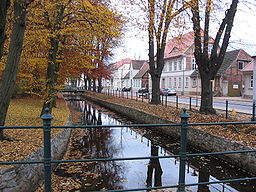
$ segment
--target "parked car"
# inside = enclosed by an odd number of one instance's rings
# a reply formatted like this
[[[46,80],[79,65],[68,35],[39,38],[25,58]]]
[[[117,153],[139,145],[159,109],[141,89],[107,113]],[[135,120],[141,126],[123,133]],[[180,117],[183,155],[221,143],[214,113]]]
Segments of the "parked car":
[[[166,88],[164,89],[160,89],[160,94],[163,95],[169,95],[167,96],[172,95],[176,95],[176,89],[172,88]]]
[[[149,96],[149,92],[147,88],[140,88],[139,91],[138,89],[139,97],[143,97],[148,98]]]
[[[124,92],[126,92],[131,91],[131,87],[123,87],[122,90]]]
[[[140,88],[138,91],[138,93],[148,93],[148,89],[146,88]]]
[[[163,94],[164,89],[162,88],[160,88],[160,95],[164,95]]]

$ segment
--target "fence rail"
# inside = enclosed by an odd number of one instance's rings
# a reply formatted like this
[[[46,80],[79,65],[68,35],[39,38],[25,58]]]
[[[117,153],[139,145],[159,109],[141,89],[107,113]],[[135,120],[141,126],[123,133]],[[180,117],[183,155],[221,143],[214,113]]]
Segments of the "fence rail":
[[[227,120],[231,112],[235,111],[243,114],[247,114],[251,115],[251,119],[253,122],[256,118],[256,116],[255,103],[251,102],[252,103],[248,102],[241,103],[233,102],[226,100],[222,100],[224,101],[214,101],[213,105],[215,105],[214,108],[225,112],[225,116]],[[196,96],[192,97],[192,96],[187,97],[183,96],[182,97],[177,95],[175,96],[160,95],[160,99],[162,106],[175,106],[177,110],[178,109],[180,105],[187,105],[190,111],[194,110],[198,110],[198,108],[200,104],[200,99]],[[102,91],[104,92],[102,93],[108,94],[106,95],[122,98],[130,99],[138,101],[147,102],[149,103],[152,96],[152,93],[141,93],[129,91],[125,92],[124,91],[107,89]]]
[[[236,122],[214,123],[188,123],[188,120],[190,117],[188,113],[186,113],[186,109],[183,109],[183,113],[180,115],[181,123],[171,124],[141,124],[119,125],[85,125],[63,126],[51,126],[51,121],[53,118],[51,114],[49,114],[49,110],[46,110],[46,113],[41,117],[43,121],[43,126],[17,126],[13,127],[5,126],[1,126],[0,129],[28,129],[32,128],[39,129],[43,129],[44,139],[44,161],[17,161],[5,162],[1,161],[0,165],[28,164],[44,164],[44,191],[48,192],[52,191],[51,184],[51,164],[54,163],[86,162],[99,161],[127,161],[147,159],[152,159],[159,158],[157,159],[168,158],[180,158],[179,171],[179,179],[177,185],[167,186],[151,187],[131,189],[115,190],[110,190],[107,192],[126,191],[139,191],[157,189],[178,188],[177,192],[185,192],[185,187],[189,186],[200,185],[209,185],[219,183],[227,183],[232,182],[243,181],[256,180],[256,177],[246,178],[232,179],[216,181],[207,182],[191,183],[189,184],[185,183],[185,175],[186,171],[185,168],[188,157],[200,156],[219,155],[241,153],[255,153],[256,150],[225,151],[223,152],[200,153],[188,154],[187,151],[187,131],[189,126],[201,126],[218,125],[255,124],[256,122]],[[164,126],[168,126],[172,127],[176,126],[180,127],[180,151],[178,155],[159,156],[137,157],[115,158],[109,158],[87,159],[65,160],[52,160],[51,155],[51,128],[98,128],[102,129],[107,128],[136,127],[161,127]]]

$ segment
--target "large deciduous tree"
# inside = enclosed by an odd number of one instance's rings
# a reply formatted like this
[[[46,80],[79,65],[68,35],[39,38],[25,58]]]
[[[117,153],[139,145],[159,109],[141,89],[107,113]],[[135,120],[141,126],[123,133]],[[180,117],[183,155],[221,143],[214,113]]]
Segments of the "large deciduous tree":
[[[47,107],[51,110],[55,105],[56,94],[64,82],[66,78],[70,77],[75,79],[80,77],[86,71],[94,72],[94,74],[98,74],[100,63],[94,63],[101,60],[100,58],[109,54],[108,50],[115,41],[114,39],[120,37],[121,33],[121,27],[122,23],[121,16],[110,10],[102,0],[95,1],[87,0],[78,0],[74,1],[68,0],[57,0],[49,2],[48,0],[35,0],[34,5],[35,9],[31,10],[29,17],[29,23],[26,37],[25,48],[26,53],[23,57],[22,73],[20,75],[20,85],[30,93],[34,93],[44,98],[44,105],[41,112]],[[111,44],[103,39],[112,39]]]
[[[22,51],[25,29],[26,22],[27,8],[33,0],[14,0],[13,9],[13,22],[11,34],[10,39],[8,54],[4,69],[2,76],[0,80],[0,126],[4,125],[7,113],[11,98],[15,88],[15,83],[18,71],[19,64],[20,60],[20,56]],[[2,56],[2,52],[4,41],[6,37],[5,31],[6,27],[6,12],[10,4],[10,1],[4,1],[6,0],[0,2],[1,8],[0,19],[4,19],[0,23],[1,33],[0,42],[1,40],[0,49],[0,56]],[[4,139],[3,131],[1,128],[0,133],[0,139]]]
[[[201,96],[201,101],[200,112],[208,114],[216,113],[213,107],[212,96],[211,80],[213,80],[217,73],[222,63],[228,46],[232,28],[234,19],[238,4],[238,0],[232,0],[230,7],[226,10],[225,15],[222,21],[219,26],[218,30],[216,34],[214,43],[210,54],[208,53],[210,30],[211,13],[213,9],[213,0],[207,0],[205,5],[201,4],[199,0],[193,0],[192,7],[192,17],[194,33],[195,47],[195,55],[196,61],[201,79],[201,89],[202,87]],[[205,25],[201,25],[203,20]],[[201,10],[203,6],[204,6],[204,11]],[[202,37],[202,32],[203,34],[203,40]]]
[[[148,25],[149,47],[149,66],[150,68],[149,72],[151,76],[152,82],[152,97],[151,104],[161,104],[160,97],[160,79],[161,75],[164,65],[164,53],[166,45],[167,37],[171,23],[176,16],[190,5],[184,1],[180,4],[178,0],[148,0],[148,10],[149,20]],[[176,7],[179,6],[179,8]],[[155,52],[156,49],[156,54]]]
[[[6,39],[6,30],[7,16],[7,12],[10,6],[10,0],[4,0],[0,1],[0,61],[3,55],[4,43]]]

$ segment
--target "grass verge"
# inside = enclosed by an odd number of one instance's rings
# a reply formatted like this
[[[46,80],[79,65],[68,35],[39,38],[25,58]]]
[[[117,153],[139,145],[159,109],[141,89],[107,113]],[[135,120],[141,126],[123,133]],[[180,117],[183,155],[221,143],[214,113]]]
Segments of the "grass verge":
[[[6,137],[13,139],[13,141],[9,141],[5,140],[0,142],[0,155],[0,161],[17,161],[21,160],[42,145],[43,141],[43,129],[5,129],[4,133]],[[35,97],[23,97],[21,98],[17,98],[12,100],[8,110],[6,121],[6,126],[38,126],[42,125],[42,121],[40,117],[41,110],[42,106],[42,102],[39,98]],[[57,108],[54,108],[52,113],[54,118],[51,125],[66,125],[69,114],[69,111],[64,100],[59,98],[57,101]],[[52,129],[52,135],[55,135],[62,130],[60,129]],[[0,168],[5,166],[0,166]]]

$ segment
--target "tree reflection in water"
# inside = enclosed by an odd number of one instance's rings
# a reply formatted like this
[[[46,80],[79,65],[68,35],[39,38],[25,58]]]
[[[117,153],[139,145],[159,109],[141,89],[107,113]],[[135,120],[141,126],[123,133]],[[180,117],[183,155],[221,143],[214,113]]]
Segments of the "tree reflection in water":
[[[138,156],[145,155],[157,156],[161,151],[159,148],[166,150],[168,154],[178,154],[179,149],[179,145],[178,141],[172,138],[160,136],[149,129],[144,129],[126,128],[126,132],[121,129],[120,130],[114,129],[88,128],[79,133],[79,140],[77,139],[74,149],[83,154],[81,158],[88,158],[89,153],[91,158],[110,158],[124,156]],[[167,185],[171,183],[176,183],[178,175],[176,161],[161,160],[161,166],[159,159],[151,159],[144,162],[136,161],[129,163],[126,161],[117,162],[113,161],[98,162],[90,163],[83,167],[84,173],[89,172],[94,173],[89,175],[83,174],[81,179],[77,173],[77,178],[82,182],[86,182],[81,191],[91,191],[104,189],[118,189],[140,187],[153,187]],[[191,157],[188,161],[186,180],[190,183],[213,181],[221,179],[227,179],[245,177],[248,175],[231,168],[226,164],[224,165],[222,161],[198,157]],[[110,125],[116,125],[124,123],[128,124],[129,120],[115,115],[101,107],[85,101],[73,103],[72,107],[79,111],[81,115],[78,124],[89,125],[102,125],[102,123]],[[255,184],[251,187],[248,183],[242,184],[238,183],[231,183],[229,187],[227,184],[205,185],[201,185],[188,189],[199,192],[218,191],[218,190],[231,191],[251,192]],[[190,154],[197,150],[191,148]],[[162,171],[165,170],[173,170],[173,174],[168,171]],[[147,146],[151,148],[147,151]],[[89,188],[88,184],[93,184]],[[144,167],[147,162],[148,166]],[[72,157],[80,158],[76,156]]]
[[[154,158],[149,160],[147,175],[147,177],[146,181],[147,187],[158,186],[162,186],[162,177],[161,179],[163,172],[160,163],[159,158]],[[158,148],[152,141],[151,144],[151,156],[158,156]],[[154,183],[152,183],[153,179],[153,171],[154,173]]]
[[[100,161],[96,162],[90,162],[86,164],[83,164],[83,172],[89,174],[82,174],[70,175],[64,172],[65,176],[69,176],[79,179],[82,186],[80,189],[82,191],[92,191],[104,189],[121,189],[123,188],[120,182],[123,180],[123,169],[122,164],[115,161]],[[113,144],[113,139],[111,136],[112,129],[92,128],[86,128],[80,133],[80,137],[73,142],[72,151],[80,151],[81,156],[79,158],[85,159],[92,158],[92,159],[99,158],[113,158],[115,154],[119,152],[118,146]],[[84,101],[82,102],[73,102],[72,105],[76,111],[81,112],[80,123],[76,121],[76,124],[91,125],[102,125],[102,118],[101,111],[96,109]]]
[[[199,175],[198,182],[209,182],[210,178],[210,175],[207,169],[203,166],[199,169]],[[210,192],[210,190],[208,185],[198,185],[198,192]]]

